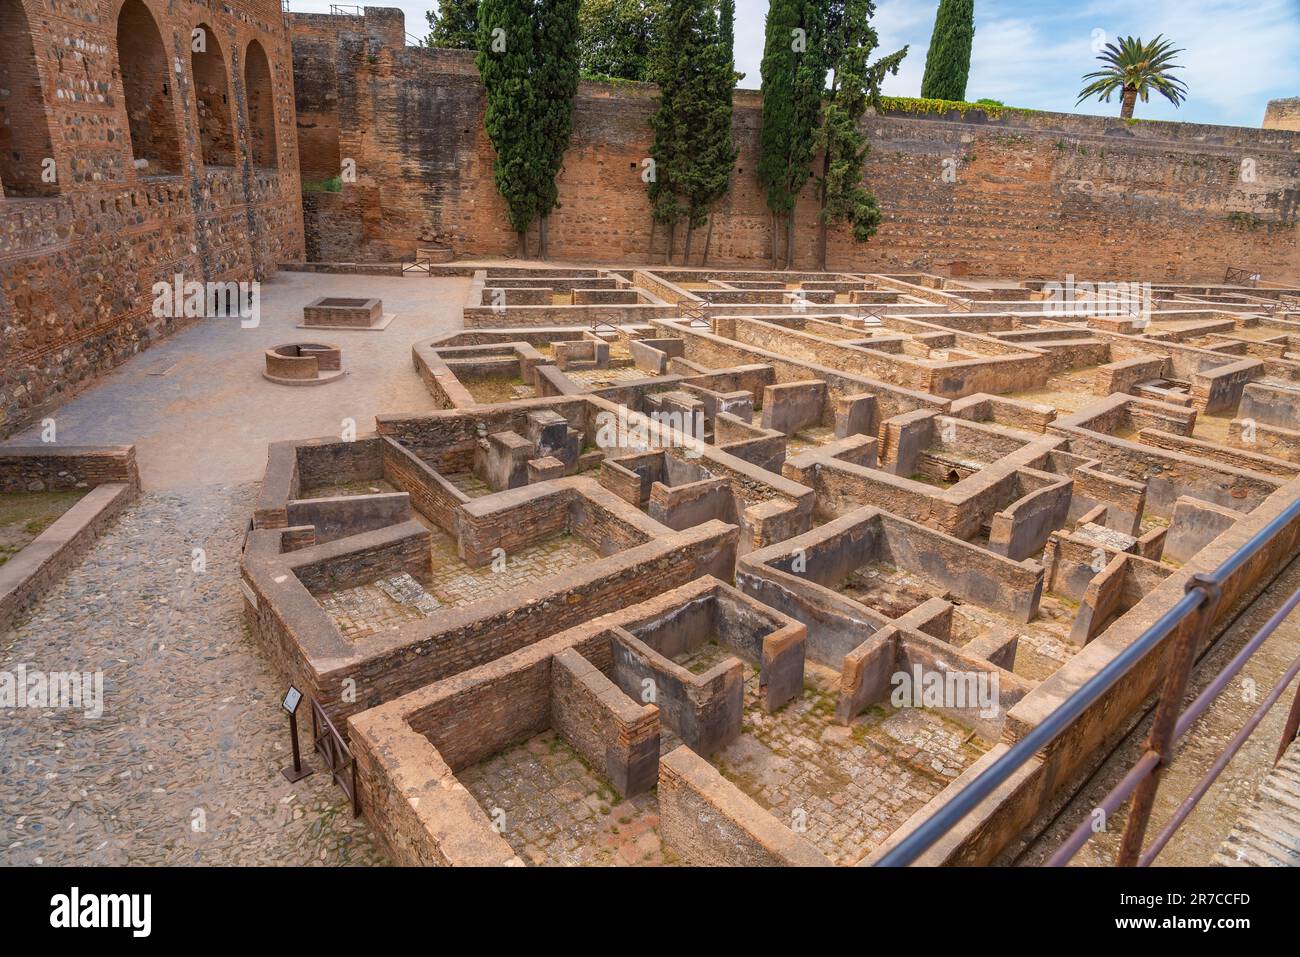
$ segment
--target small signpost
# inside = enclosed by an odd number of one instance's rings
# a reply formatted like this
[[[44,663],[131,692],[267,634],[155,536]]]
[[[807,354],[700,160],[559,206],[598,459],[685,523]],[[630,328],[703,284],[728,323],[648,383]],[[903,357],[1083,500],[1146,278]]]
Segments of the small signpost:
[[[290,686],[282,702],[282,707],[289,715],[293,760],[293,766],[282,770],[283,775],[291,782],[296,782],[312,774],[313,770],[308,767],[304,767],[301,760],[296,719],[296,711],[302,699],[302,694],[296,687]]]

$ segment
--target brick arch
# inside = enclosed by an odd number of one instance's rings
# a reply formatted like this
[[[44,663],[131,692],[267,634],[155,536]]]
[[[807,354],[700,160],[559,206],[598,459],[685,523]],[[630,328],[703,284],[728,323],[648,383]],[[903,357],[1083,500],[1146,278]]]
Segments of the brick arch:
[[[0,196],[32,196],[51,195],[57,192],[57,183],[49,181],[53,168],[53,151],[39,68],[28,20],[21,0],[0,0]]]
[[[215,30],[208,23],[199,23],[192,29],[190,38],[191,68],[195,100],[194,108],[204,166],[236,166],[236,145],[230,104],[231,98],[227,62]]]
[[[247,45],[244,61],[244,79],[249,142],[253,165],[259,167],[278,167],[274,92],[269,61],[261,43],[255,39]]]
[[[119,79],[127,115],[132,155],[139,173],[145,175],[180,172],[181,158],[174,102],[175,78],[156,19],[142,0],[124,0],[117,17],[116,46]]]

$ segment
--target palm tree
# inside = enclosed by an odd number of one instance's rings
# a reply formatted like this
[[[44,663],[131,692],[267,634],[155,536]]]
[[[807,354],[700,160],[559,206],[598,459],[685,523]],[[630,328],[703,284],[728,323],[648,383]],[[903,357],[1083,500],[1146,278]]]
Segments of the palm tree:
[[[1183,68],[1171,62],[1182,49],[1171,49],[1172,41],[1164,40],[1161,34],[1149,43],[1144,43],[1140,38],[1124,37],[1118,39],[1118,46],[1113,43],[1106,44],[1105,51],[1096,58],[1107,64],[1106,68],[1084,75],[1083,80],[1093,80],[1081,92],[1076,105],[1093,96],[1098,96],[1103,102],[1109,102],[1113,91],[1122,90],[1121,117],[1127,119],[1133,116],[1135,102],[1139,96],[1145,104],[1152,89],[1162,95],[1177,107],[1186,97],[1187,88],[1183,81],[1171,75],[1169,71]]]

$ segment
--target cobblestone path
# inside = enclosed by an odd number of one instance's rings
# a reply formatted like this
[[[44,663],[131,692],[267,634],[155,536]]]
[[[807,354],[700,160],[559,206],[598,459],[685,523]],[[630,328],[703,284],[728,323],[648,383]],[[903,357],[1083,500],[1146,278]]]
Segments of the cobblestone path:
[[[370,864],[387,862],[363,821],[352,819],[343,794],[323,772],[291,785],[279,773],[290,760],[287,720],[278,707],[283,688],[241,623],[238,559],[256,488],[254,484],[145,492],[15,631],[0,636],[0,671],[14,672],[18,665],[49,672],[103,670],[104,715],[94,720],[79,711],[31,708],[0,711],[0,864]]]
[[[658,829],[659,819],[656,791],[646,792],[624,800],[555,731],[546,731],[457,774],[459,779],[501,829],[502,836],[528,865],[658,866],[675,864],[677,858],[662,847]]]

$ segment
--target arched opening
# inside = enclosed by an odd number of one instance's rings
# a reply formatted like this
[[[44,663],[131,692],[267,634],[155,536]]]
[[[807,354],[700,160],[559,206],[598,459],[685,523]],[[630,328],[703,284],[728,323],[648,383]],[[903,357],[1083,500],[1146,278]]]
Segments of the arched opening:
[[[180,172],[181,161],[173,101],[174,80],[161,36],[153,16],[141,0],[126,0],[118,16],[117,31],[118,64],[127,114],[133,159],[137,170],[143,175]]]
[[[223,53],[215,32],[206,24],[201,24],[193,30],[191,37],[191,54],[196,113],[203,163],[207,166],[220,166],[233,167],[236,163],[235,143],[231,116],[228,77]]]
[[[31,196],[50,195],[58,191],[54,180],[53,154],[34,48],[27,19],[20,0],[0,0],[0,189],[5,196]]]
[[[266,55],[260,43],[254,39],[249,45],[245,59],[245,84],[249,137],[253,165],[259,167],[274,167],[278,165],[277,158],[274,103],[270,69]]]

